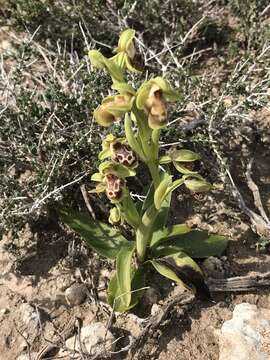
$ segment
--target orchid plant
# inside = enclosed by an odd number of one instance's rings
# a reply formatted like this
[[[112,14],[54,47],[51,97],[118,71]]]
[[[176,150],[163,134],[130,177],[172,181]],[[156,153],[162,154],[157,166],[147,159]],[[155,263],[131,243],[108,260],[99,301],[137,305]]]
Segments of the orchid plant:
[[[125,79],[126,72],[140,72],[136,65],[135,31],[129,28],[121,33],[114,57],[106,58],[98,50],[90,50],[89,55],[91,64],[98,69],[107,71],[112,79],[112,95],[106,97],[94,112],[94,116],[99,125],[107,128],[116,122],[124,120],[125,137],[118,138],[111,134],[104,139],[99,157],[100,163],[98,172],[93,174],[91,178],[97,186],[89,192],[99,194],[104,192],[112,205],[108,221],[111,225],[92,219],[86,214],[79,213],[70,209],[59,209],[60,216],[64,222],[81,235],[94,250],[101,255],[116,260],[116,270],[111,278],[108,290],[108,301],[115,311],[123,312],[135,306],[139,301],[146,283],[145,268],[150,265],[162,275],[192,290],[199,298],[210,299],[210,294],[199,266],[194,259],[220,255],[227,247],[227,240],[221,235],[208,235],[207,232],[191,228],[185,224],[167,225],[172,192],[183,185],[192,192],[197,193],[209,191],[212,187],[194,168],[194,163],[200,159],[200,155],[188,149],[171,149],[167,154],[160,156],[159,140],[161,131],[168,124],[168,104],[179,100],[179,95],[163,77],[154,77],[144,82],[136,91]],[[126,179],[135,176],[140,161],[148,168],[152,180],[147,190],[143,202],[135,201],[128,189]],[[133,235],[133,240],[127,240],[118,230],[124,222],[129,225]],[[173,164],[179,174],[176,180],[169,172],[169,164]]]

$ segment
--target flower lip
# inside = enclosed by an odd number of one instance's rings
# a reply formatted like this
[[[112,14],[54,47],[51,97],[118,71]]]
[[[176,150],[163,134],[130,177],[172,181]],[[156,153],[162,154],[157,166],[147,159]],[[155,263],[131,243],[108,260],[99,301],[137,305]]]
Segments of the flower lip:
[[[123,144],[119,142],[111,143],[110,147],[112,154],[112,159],[113,161],[121,164],[127,167],[132,167],[136,165],[138,160],[136,155],[132,149],[127,145]]]
[[[115,201],[119,201],[122,199],[123,195],[124,180],[120,178],[114,174],[107,174],[105,177],[106,190],[106,194],[110,201],[111,200]]]

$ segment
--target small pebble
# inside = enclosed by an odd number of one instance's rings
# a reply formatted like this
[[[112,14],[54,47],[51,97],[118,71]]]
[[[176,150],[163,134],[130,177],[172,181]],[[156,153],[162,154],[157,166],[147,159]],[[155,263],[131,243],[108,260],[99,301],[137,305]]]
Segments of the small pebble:
[[[85,300],[87,296],[87,289],[85,284],[76,284],[78,283],[71,285],[70,287],[66,289],[65,293],[65,297],[67,302],[69,306],[74,306],[82,304]]]

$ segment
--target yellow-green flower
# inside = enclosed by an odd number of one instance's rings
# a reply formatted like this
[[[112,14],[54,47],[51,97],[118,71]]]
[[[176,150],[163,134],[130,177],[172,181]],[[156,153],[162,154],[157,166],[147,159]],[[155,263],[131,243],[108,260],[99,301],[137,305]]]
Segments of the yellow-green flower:
[[[135,152],[131,148],[128,144],[126,138],[117,138],[113,135],[109,134],[105,139],[102,144],[102,150],[99,155],[99,160],[103,160],[111,156],[112,161],[116,163],[122,164],[122,165],[132,169],[136,168],[138,165],[138,158]]]
[[[160,89],[156,84],[153,84],[151,88],[148,96],[145,103],[145,109],[148,114],[148,120],[149,126],[153,129],[158,129],[163,127],[166,126],[167,122],[167,105],[164,97],[161,90]]]
[[[155,78],[150,80],[142,85],[137,92],[136,103],[138,108],[145,111],[148,116],[148,124],[150,128],[154,129],[158,129],[164,127],[168,123],[167,116],[167,102],[171,101],[175,101],[179,99],[179,95],[172,89],[168,81],[160,77]]]
[[[121,164],[110,161],[105,161],[99,165],[99,173],[95,173],[91,176],[91,180],[98,182],[98,183],[95,189],[90,190],[90,193],[100,193],[105,192],[107,196],[111,202],[116,203],[123,200],[126,193],[125,178],[130,176],[134,176],[136,174],[135,171],[126,167]]]
[[[129,94],[122,94],[108,97],[103,100],[102,104],[98,106],[98,107],[94,112],[94,116],[97,122],[102,126],[108,127],[118,120],[122,118],[126,112],[130,111],[132,106],[133,101],[133,97]]]
[[[114,225],[118,225],[123,223],[124,221],[123,217],[121,215],[121,211],[116,207],[114,207],[110,209],[110,213],[109,218],[108,220],[110,224]]]

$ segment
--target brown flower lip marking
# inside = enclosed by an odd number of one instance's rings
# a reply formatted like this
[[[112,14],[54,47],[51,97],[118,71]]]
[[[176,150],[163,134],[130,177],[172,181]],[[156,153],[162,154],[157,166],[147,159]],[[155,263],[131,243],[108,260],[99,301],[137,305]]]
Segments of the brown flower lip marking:
[[[120,200],[123,194],[123,191],[124,181],[117,176],[113,174],[107,174],[105,177],[106,189],[106,193],[107,197],[111,200]]]
[[[117,142],[113,144],[111,144],[112,156],[112,160],[123,165],[127,167],[131,167],[136,164],[137,160],[137,157],[133,150],[127,145]]]

